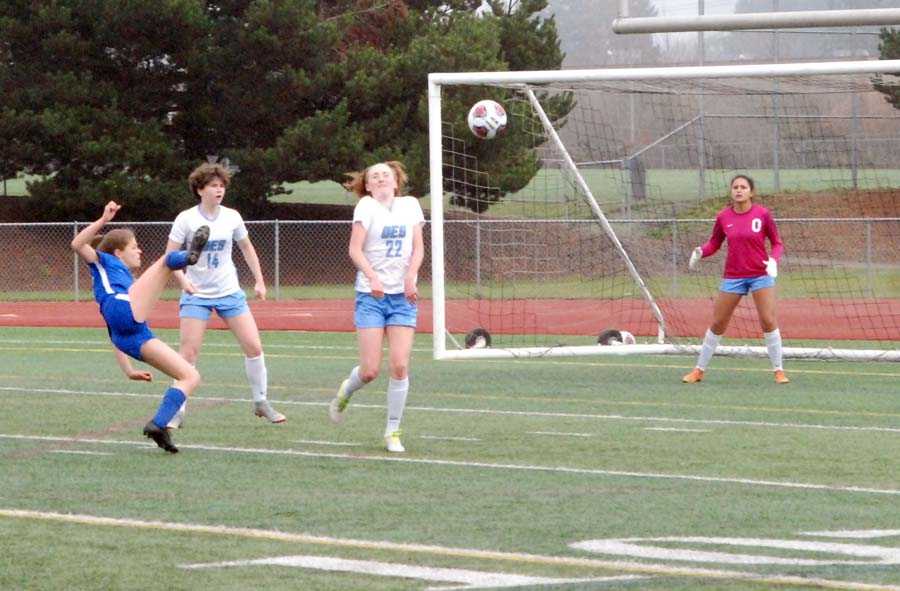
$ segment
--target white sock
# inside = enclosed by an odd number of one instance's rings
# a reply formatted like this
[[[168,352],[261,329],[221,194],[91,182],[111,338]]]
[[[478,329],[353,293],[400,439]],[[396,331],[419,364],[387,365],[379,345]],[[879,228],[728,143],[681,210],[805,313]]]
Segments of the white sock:
[[[254,402],[263,401],[267,399],[267,369],[265,365],[264,355],[262,353],[256,358],[245,357],[245,368],[247,377],[251,387]]]
[[[345,393],[348,398],[356,391],[362,388],[365,384],[359,376],[359,366],[355,366],[351,371],[348,380],[348,384]]]
[[[176,413],[167,425],[167,428],[173,428],[171,429],[179,428],[183,422],[186,409],[186,405],[187,399],[181,405]]]
[[[187,399],[185,399],[179,409],[167,425],[167,428],[180,428],[181,424],[183,423],[186,411],[186,405]],[[177,387],[175,382],[177,381],[173,380],[172,387]],[[196,366],[195,363],[191,363],[192,368]]]
[[[782,341],[779,328],[772,331],[764,333],[764,338],[769,358],[772,365],[773,371],[783,370],[782,359]]]
[[[707,329],[703,342],[696,366],[698,368],[705,371],[712,358],[721,338],[721,335],[717,335],[709,329]]]
[[[407,397],[409,386],[409,381],[408,377],[401,380],[390,378],[387,391],[387,408],[388,412],[386,432],[388,434],[399,429]]]

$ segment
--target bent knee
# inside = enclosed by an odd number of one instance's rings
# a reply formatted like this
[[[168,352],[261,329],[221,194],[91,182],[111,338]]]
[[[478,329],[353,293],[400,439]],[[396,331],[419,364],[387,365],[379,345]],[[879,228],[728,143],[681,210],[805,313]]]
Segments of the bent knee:
[[[379,368],[375,367],[376,368],[360,368],[358,374],[360,378],[363,382],[368,383],[374,380],[378,377],[379,373]]]
[[[183,376],[178,379],[182,384],[186,393],[192,392],[201,384],[201,377],[199,372],[194,366],[189,366],[189,370],[185,371]]]

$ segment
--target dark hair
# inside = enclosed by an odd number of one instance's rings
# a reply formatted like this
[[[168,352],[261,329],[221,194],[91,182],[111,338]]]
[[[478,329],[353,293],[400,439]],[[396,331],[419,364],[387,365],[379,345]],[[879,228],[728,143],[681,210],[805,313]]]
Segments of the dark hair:
[[[221,164],[203,163],[194,169],[189,176],[188,181],[192,194],[199,198],[198,191],[217,178],[227,187],[230,184],[231,174],[227,168]]]
[[[742,178],[746,180],[749,186],[751,191],[755,191],[755,184],[752,178],[746,175],[742,174],[738,174],[733,177],[729,183],[729,190],[733,184],[736,179]]]
[[[91,244],[96,250],[110,254],[114,254],[115,250],[123,250],[133,240],[137,240],[134,233],[131,229],[123,228],[112,230],[103,235],[96,236],[92,239]]]
[[[342,185],[348,190],[354,193],[360,198],[369,194],[366,188],[366,176],[370,169],[379,164],[385,164],[392,170],[397,182],[397,187],[395,191],[395,196],[402,196],[408,178],[404,167],[402,163],[398,161],[384,161],[386,162],[373,164],[360,171],[345,174],[351,179],[347,181]]]

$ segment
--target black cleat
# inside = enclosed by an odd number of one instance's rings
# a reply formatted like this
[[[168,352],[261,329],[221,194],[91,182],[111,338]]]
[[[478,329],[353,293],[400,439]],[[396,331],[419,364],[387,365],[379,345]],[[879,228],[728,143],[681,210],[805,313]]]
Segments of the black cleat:
[[[160,448],[170,453],[178,453],[178,448],[173,444],[168,429],[158,427],[151,419],[145,426],[143,430],[143,434],[154,441]]]
[[[210,230],[209,226],[205,225],[198,228],[195,232],[188,251],[187,264],[190,265],[196,264],[200,257],[203,249],[209,240],[210,234]]]

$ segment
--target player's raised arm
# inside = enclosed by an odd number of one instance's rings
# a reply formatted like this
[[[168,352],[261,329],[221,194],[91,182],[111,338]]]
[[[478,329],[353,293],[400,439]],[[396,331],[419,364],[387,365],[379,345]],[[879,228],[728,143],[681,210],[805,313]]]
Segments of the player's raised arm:
[[[113,219],[121,206],[113,201],[109,201],[106,205],[100,218],[95,221],[79,232],[71,242],[71,248],[84,260],[88,263],[96,262],[97,256],[95,249],[91,245],[91,241],[107,223]]]

